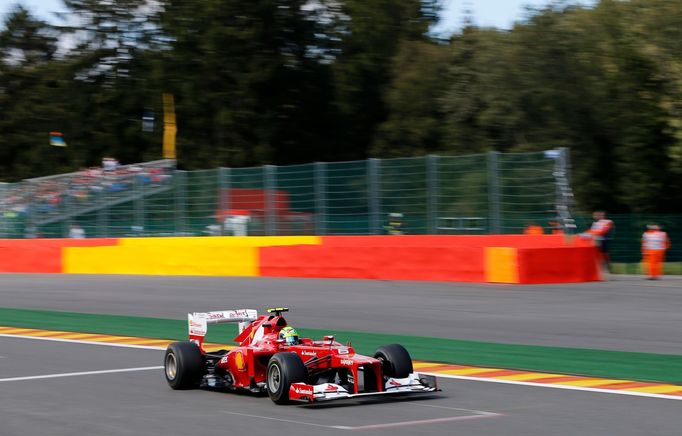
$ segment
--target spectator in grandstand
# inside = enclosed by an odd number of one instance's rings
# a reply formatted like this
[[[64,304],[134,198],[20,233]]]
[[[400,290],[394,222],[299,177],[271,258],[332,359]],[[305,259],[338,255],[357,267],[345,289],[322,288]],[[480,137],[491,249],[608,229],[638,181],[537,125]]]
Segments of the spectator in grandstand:
[[[538,225],[534,222],[529,222],[525,229],[523,233],[526,235],[540,235],[544,234],[544,230],[542,226]]]
[[[608,272],[610,269],[610,246],[614,238],[615,228],[614,222],[611,220],[606,218],[606,213],[603,211],[595,211],[592,216],[593,218],[593,222],[590,228],[586,232],[581,235],[583,238],[592,239],[600,252],[602,265]]]
[[[72,208],[86,206],[97,200],[101,199],[103,194],[110,193],[125,195],[125,191],[133,188],[136,177],[141,184],[160,186],[168,183],[172,178],[173,166],[164,161],[161,165],[153,161],[151,165],[143,164],[132,166],[120,166],[116,159],[108,157],[103,159],[103,167],[92,167],[73,173],[32,180],[8,191],[0,199],[0,217],[14,218],[28,214],[35,216],[53,215],[64,211],[66,207]],[[26,237],[36,237],[36,231],[26,231]]]
[[[667,233],[663,231],[659,225],[652,223],[647,226],[647,230],[643,233],[641,241],[642,247],[643,262],[647,275],[647,279],[652,280],[656,280],[660,278],[663,272],[663,265],[666,250],[670,248],[671,244],[669,239]]]
[[[117,159],[110,157],[104,157],[102,160],[102,167],[103,171],[108,172],[117,170],[119,166],[119,163]]]
[[[83,239],[86,238],[85,231],[77,224],[71,224],[70,227],[69,234],[69,238],[79,239]]]

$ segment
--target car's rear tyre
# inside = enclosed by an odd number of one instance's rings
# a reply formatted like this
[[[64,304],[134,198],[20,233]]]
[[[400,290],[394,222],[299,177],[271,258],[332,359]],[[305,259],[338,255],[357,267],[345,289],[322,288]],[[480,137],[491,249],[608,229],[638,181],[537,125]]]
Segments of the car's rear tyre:
[[[392,378],[404,378],[413,372],[413,367],[412,360],[408,352],[402,345],[396,344],[380,346],[375,352],[374,357],[382,362],[382,367],[383,375]]]
[[[190,341],[171,343],[167,348],[164,359],[164,371],[166,379],[170,387],[176,390],[185,389],[189,389],[197,386],[204,374],[204,366],[203,357],[198,346]]]
[[[297,354],[290,352],[283,352],[273,355],[268,364],[266,374],[266,385],[268,394],[272,401],[278,404],[285,404],[289,402],[289,392],[290,386],[294,383],[306,383],[308,374],[307,370],[302,360]]]

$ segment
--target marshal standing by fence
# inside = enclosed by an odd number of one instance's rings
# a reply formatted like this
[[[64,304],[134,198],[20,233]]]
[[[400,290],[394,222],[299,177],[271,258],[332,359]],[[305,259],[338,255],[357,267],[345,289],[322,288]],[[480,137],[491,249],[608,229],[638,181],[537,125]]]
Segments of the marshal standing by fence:
[[[654,280],[659,279],[663,273],[663,265],[666,250],[670,248],[671,244],[669,239],[667,233],[663,231],[659,225],[655,224],[649,224],[646,230],[642,236],[642,249],[643,261],[648,280]]]

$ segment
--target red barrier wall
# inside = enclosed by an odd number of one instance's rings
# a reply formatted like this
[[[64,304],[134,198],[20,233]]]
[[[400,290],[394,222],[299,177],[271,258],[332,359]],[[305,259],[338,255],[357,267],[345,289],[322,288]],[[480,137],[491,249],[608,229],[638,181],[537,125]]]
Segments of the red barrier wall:
[[[331,236],[322,238],[322,246],[294,246],[266,247],[260,249],[260,275],[275,277],[342,278],[476,282],[486,282],[486,269],[494,266],[485,264],[485,247],[508,247],[517,249],[518,283],[564,283],[600,280],[596,259],[597,252],[594,247],[561,235],[509,235],[429,236],[403,235],[399,236]]]
[[[383,247],[387,246],[418,247],[484,247],[488,246],[525,248],[538,247],[563,247],[571,244],[564,235],[401,235],[397,236],[381,235],[373,236],[332,236],[322,237],[322,245],[333,247],[349,247],[366,246]]]
[[[0,239],[0,247],[24,247],[28,248],[33,247],[73,247],[96,246],[110,246],[118,244],[118,238],[102,238],[80,239],[58,238],[49,239],[48,237],[44,239]]]
[[[22,247],[14,247],[0,246],[0,271],[12,273],[61,273],[62,269],[61,256],[61,248],[57,247],[43,246],[33,244]]]
[[[264,247],[260,249],[260,275],[274,277],[343,278],[450,281],[473,282],[481,282],[485,280],[484,265],[484,249],[480,247],[415,247],[393,246],[362,246],[364,241],[356,241],[355,246],[331,245],[301,246]]]
[[[0,239],[0,272],[19,273],[62,273],[62,247],[102,246],[118,244],[118,238],[68,239]]]
[[[586,247],[575,247],[519,249],[518,253],[519,283],[526,284],[559,283],[565,283],[595,281],[601,280],[598,264],[598,253],[596,248],[592,246]]]

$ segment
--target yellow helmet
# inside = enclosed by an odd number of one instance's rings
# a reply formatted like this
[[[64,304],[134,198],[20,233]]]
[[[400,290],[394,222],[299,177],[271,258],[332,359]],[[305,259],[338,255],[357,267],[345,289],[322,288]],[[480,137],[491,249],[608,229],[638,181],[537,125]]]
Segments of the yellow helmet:
[[[299,338],[297,331],[293,327],[287,326],[280,331],[279,335],[279,339],[283,339],[287,345],[294,345],[298,344]]]

